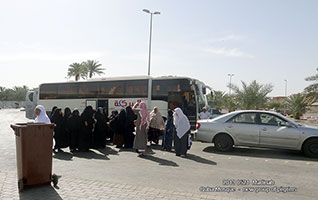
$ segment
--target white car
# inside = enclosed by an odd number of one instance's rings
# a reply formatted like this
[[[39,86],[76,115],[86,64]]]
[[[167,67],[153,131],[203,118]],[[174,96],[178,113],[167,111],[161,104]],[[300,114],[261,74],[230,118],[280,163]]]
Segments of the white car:
[[[254,110],[243,110],[229,113],[210,120],[199,120],[197,123],[197,129],[195,133],[195,136],[198,141],[209,142],[214,143],[215,148],[220,151],[229,151],[233,149],[233,146],[245,146],[270,148],[289,149],[303,151],[307,156],[311,157],[318,158],[318,128],[306,126],[298,124],[278,113],[274,112]]]

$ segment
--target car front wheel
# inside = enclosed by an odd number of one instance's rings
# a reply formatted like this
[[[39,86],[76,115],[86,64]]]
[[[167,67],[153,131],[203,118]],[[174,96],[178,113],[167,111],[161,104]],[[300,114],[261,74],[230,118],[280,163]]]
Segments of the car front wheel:
[[[318,138],[314,138],[312,139],[308,139],[310,140],[306,141],[303,147],[303,151],[308,157],[317,158],[318,158]]]
[[[219,151],[225,152],[230,151],[233,149],[233,145],[234,145],[232,138],[229,136],[224,134],[220,134],[222,135],[219,135],[215,138],[214,143],[215,148]]]

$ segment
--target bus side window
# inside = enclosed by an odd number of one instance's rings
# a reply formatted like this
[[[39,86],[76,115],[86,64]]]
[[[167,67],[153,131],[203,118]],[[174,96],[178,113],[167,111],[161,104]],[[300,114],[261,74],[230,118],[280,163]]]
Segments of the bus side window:
[[[129,98],[130,97],[147,97],[148,81],[149,80],[128,80],[130,81],[126,81],[125,90],[125,94],[124,96]]]
[[[56,99],[58,94],[57,89],[58,91],[58,84],[44,84],[46,85],[41,85],[40,88],[40,99]]]

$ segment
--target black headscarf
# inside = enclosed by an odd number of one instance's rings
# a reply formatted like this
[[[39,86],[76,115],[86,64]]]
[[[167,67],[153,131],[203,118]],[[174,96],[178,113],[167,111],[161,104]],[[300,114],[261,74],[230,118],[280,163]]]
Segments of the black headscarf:
[[[168,116],[166,124],[167,128],[169,128],[173,126],[173,111],[172,110],[168,110]]]
[[[109,118],[111,119],[109,120],[111,120],[115,119],[118,114],[118,112],[119,111],[116,110],[112,111],[112,112]]]
[[[91,106],[87,106],[84,110],[82,114],[81,115],[82,122],[85,123],[85,120],[88,124],[88,128],[92,129],[93,128],[94,120],[93,118],[94,112],[93,108]]]
[[[79,116],[80,114],[78,110],[76,109],[72,112],[72,116]]]
[[[116,132],[119,134],[124,134],[125,129],[126,117],[126,113],[124,109],[122,109],[118,115],[117,115],[115,119],[116,123]]]
[[[49,117],[52,122],[52,117],[54,113],[54,111],[59,107],[55,106],[54,107],[53,106]]]
[[[66,107],[64,110],[64,117],[65,119],[69,118],[72,113],[69,107]]]
[[[68,124],[70,130],[73,131],[79,131],[80,127],[80,119],[79,112],[76,108],[72,113],[69,119]]]
[[[95,111],[95,119],[98,120],[104,120],[105,116],[104,117],[104,113],[102,109],[103,108],[99,108],[98,108],[96,113]]]
[[[87,119],[94,117],[93,116],[93,112],[94,114],[93,108],[91,106],[87,106],[84,110],[82,114],[81,113],[82,118]]]
[[[56,124],[60,123],[63,118],[61,109],[60,108],[56,108],[53,113],[51,118],[51,122]]]
[[[126,120],[129,122],[135,122],[133,121],[137,119],[137,115],[135,115],[135,114],[130,106],[127,106],[126,109]]]

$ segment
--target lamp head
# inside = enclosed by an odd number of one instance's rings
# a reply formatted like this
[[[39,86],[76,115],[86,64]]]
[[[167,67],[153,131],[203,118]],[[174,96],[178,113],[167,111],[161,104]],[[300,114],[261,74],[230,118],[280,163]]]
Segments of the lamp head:
[[[151,12],[147,9],[146,9],[141,10],[147,13],[149,13]]]

